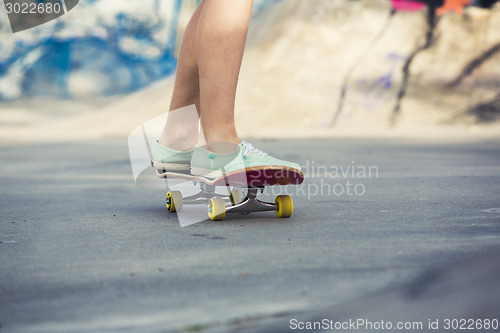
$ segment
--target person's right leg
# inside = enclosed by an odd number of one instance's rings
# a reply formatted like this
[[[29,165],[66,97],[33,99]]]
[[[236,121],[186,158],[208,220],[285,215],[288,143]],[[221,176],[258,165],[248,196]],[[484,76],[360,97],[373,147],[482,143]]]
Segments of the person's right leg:
[[[194,147],[198,141],[199,122],[198,115],[191,110],[178,110],[190,105],[196,105],[197,112],[200,113],[200,97],[199,74],[197,52],[197,36],[200,17],[207,0],[203,0],[198,6],[190,20],[185,30],[178,56],[177,69],[172,98],[167,121],[163,132],[158,141],[163,145],[178,150],[186,150]]]
[[[191,112],[175,111],[186,106],[195,104],[201,117],[201,125],[206,142],[222,142],[236,144],[240,142],[234,125],[234,109],[236,90],[247,34],[251,8],[253,0],[203,0],[194,13],[186,29],[181,45],[178,58],[178,65],[173,94],[167,122],[158,142],[162,145],[177,150],[186,150],[195,146],[198,140],[198,122]]]
[[[223,168],[228,171],[249,167],[266,169],[271,166],[289,169],[300,170],[300,165],[276,159],[245,142],[241,143],[235,129],[234,118],[234,110],[236,90],[247,34],[252,0],[203,0],[189,23],[181,46],[174,92],[171,104],[171,112],[160,141],[161,145],[156,146],[157,156],[166,156],[153,160],[160,161],[154,168],[173,169],[187,169],[189,165],[189,156],[193,155],[191,162],[191,173],[205,175],[222,164]],[[196,104],[201,117],[201,123],[209,151],[202,146],[192,152],[198,138],[198,120],[195,112],[190,122],[186,120],[188,116],[182,110],[174,111],[191,104]],[[230,165],[226,165],[227,156],[218,156],[226,152],[232,152],[230,159],[235,161]]]

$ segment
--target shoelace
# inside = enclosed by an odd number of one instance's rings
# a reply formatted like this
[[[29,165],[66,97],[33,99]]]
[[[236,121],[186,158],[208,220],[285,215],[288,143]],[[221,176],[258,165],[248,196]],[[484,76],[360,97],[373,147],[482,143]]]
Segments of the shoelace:
[[[268,156],[268,154],[256,148],[251,144],[245,141],[242,141],[242,144],[245,148],[243,155],[246,158],[248,158],[252,152],[253,153],[255,154],[259,157],[263,157]]]

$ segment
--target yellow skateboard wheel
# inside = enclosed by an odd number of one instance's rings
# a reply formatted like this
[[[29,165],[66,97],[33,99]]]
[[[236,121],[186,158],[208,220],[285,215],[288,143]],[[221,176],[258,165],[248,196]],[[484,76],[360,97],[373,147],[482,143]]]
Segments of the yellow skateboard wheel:
[[[230,193],[230,197],[231,203],[233,206],[238,204],[242,202],[242,193],[240,189],[232,189]]]
[[[226,214],[226,209],[224,200],[220,198],[211,198],[208,204],[208,216],[211,221],[220,221],[224,219]]]
[[[166,196],[166,206],[169,211],[172,212],[180,211],[182,208],[183,204],[183,200],[181,192],[177,191],[169,191]]]
[[[292,198],[288,195],[280,195],[275,198],[276,209],[276,213],[279,218],[288,218],[292,215],[293,211],[293,203]]]

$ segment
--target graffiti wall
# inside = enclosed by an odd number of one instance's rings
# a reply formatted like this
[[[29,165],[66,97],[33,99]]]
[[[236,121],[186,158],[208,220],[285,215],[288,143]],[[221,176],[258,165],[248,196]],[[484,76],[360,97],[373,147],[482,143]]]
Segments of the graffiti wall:
[[[80,2],[76,8],[53,21],[37,27],[13,34],[2,3],[0,13],[0,100],[7,100],[45,96],[68,98],[129,93],[167,76],[175,72],[176,62],[176,49],[179,26],[179,16],[183,6],[194,8],[197,0],[147,0],[135,1],[113,0],[89,0]],[[254,13],[265,10],[272,0],[256,1]]]
[[[297,132],[314,133],[325,130],[380,128],[461,122],[473,124],[498,120],[500,96],[500,2],[493,0],[369,0],[359,1],[337,0],[255,0],[251,24],[239,87],[236,116],[242,135],[250,135],[282,132],[288,134],[291,127]],[[167,84],[154,90],[155,98],[151,98],[143,88],[174,74],[176,66],[176,53],[185,24],[198,0],[88,0],[82,1],[70,12],[46,24],[13,34],[5,12],[0,11],[0,98],[3,102],[35,99],[41,97],[71,100],[96,96],[127,95],[140,90],[141,109],[150,110],[153,116],[168,106],[154,106],[155,100],[167,99],[172,85]]]
[[[265,135],[272,135],[276,127],[293,128],[298,120],[306,128],[302,134],[333,132],[363,133],[378,130],[382,132],[389,128],[416,131],[429,126],[455,124],[468,126],[500,119],[500,5],[497,1],[403,1],[310,1],[288,0],[270,9],[251,32],[246,64],[260,62],[259,67],[244,65],[241,99],[238,118],[241,123],[254,124],[256,112],[266,114],[261,123],[249,129],[248,133],[262,133],[268,122],[276,125]],[[272,92],[272,97],[266,96],[265,92]]]

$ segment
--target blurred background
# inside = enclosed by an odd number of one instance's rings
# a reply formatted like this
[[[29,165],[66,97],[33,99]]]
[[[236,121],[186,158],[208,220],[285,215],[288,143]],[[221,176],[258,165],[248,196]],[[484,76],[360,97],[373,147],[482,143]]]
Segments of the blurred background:
[[[500,132],[500,4],[495,0],[429,0],[415,1],[393,0],[255,0],[236,104],[237,127],[242,137],[304,137],[345,135],[362,136],[409,135],[413,136],[474,135],[498,136]],[[175,72],[177,51],[186,25],[197,4],[197,0],[83,0],[70,12],[46,24],[13,34],[3,4],[0,13],[0,141],[14,143],[125,137],[138,125],[168,110]]]

